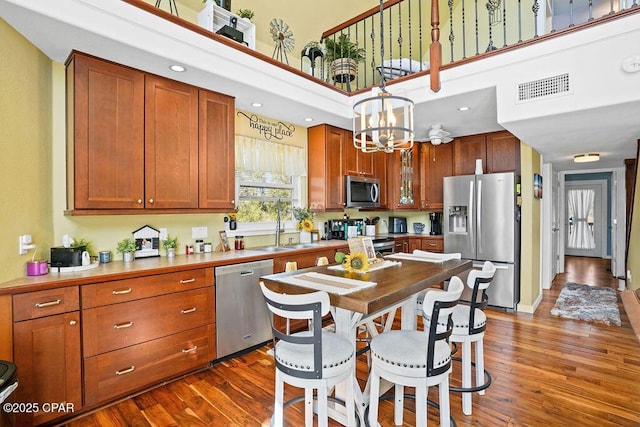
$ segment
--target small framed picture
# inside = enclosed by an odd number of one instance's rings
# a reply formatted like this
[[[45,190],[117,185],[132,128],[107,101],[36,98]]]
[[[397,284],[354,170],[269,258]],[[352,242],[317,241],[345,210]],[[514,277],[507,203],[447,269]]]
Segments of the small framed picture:
[[[221,250],[224,252],[230,251],[228,240],[227,236],[225,231],[219,231],[220,245]]]
[[[542,198],[543,192],[543,181],[542,176],[536,173],[534,175],[534,185],[533,190],[534,198],[538,199]]]
[[[375,250],[374,248],[372,239],[369,237],[363,237],[362,242],[364,247],[364,251],[366,255],[369,260],[376,258]]]

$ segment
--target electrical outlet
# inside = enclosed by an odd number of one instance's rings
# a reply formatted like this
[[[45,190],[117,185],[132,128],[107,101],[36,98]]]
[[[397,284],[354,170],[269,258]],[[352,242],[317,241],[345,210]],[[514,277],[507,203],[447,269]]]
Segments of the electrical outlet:
[[[632,281],[632,275],[630,270],[627,270],[627,282],[630,284]]]
[[[166,240],[168,235],[168,231],[167,228],[160,228],[159,231],[159,239],[162,240]]]
[[[24,234],[26,235],[20,235],[19,238],[19,255],[23,255],[27,253],[29,249],[35,249],[36,245],[32,244],[32,235],[28,234]]]
[[[208,236],[208,227],[204,226],[199,226],[201,227],[192,227],[192,238],[195,239],[206,239]]]

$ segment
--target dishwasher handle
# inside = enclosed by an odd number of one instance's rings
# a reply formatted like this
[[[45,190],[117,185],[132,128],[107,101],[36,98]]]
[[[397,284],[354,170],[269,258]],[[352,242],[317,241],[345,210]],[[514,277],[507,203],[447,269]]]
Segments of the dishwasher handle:
[[[254,274],[254,270],[244,270],[240,272],[240,276],[249,276]]]

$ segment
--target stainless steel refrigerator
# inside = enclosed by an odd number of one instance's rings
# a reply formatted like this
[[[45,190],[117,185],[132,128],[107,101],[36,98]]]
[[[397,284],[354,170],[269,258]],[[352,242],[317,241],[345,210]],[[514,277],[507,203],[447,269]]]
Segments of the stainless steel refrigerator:
[[[443,229],[444,237],[444,250],[448,253],[461,253],[462,258],[472,260],[475,267],[480,268],[486,259],[496,264],[496,273],[493,281],[487,292],[489,296],[488,305],[514,311],[520,298],[520,209],[517,203],[517,194],[520,184],[520,177],[512,173],[491,174],[445,177],[443,189],[444,201]],[[469,301],[470,292],[467,288],[461,299]]]

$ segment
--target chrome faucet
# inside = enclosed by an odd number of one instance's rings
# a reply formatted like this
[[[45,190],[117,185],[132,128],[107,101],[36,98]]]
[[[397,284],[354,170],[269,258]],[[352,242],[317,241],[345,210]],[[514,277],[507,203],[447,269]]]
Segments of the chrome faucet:
[[[278,247],[280,246],[280,234],[282,230],[281,229],[281,201],[279,198],[277,201],[277,210],[276,227],[275,242],[275,246]]]

